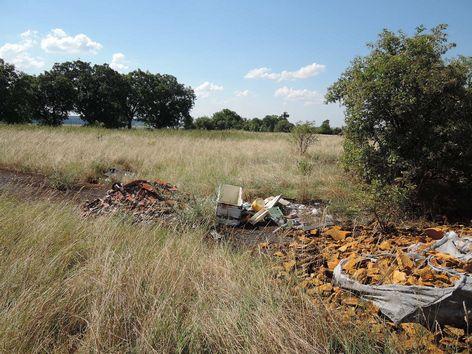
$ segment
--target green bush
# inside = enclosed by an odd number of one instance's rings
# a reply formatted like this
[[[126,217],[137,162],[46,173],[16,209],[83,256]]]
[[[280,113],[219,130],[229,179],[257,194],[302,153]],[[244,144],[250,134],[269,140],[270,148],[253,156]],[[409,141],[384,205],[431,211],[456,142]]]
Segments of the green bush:
[[[456,45],[448,42],[445,25],[440,25],[427,32],[424,27],[419,27],[413,36],[407,36],[403,32],[395,33],[385,30],[381,33],[377,42],[369,45],[371,52],[367,56],[355,58],[351,65],[329,89],[326,98],[328,102],[339,102],[346,107],[346,119],[344,151],[344,166],[371,185],[400,188],[406,191],[410,209],[433,213],[470,214],[470,200],[472,193],[472,58],[459,57],[453,59],[444,57],[447,51]]]
[[[310,146],[311,146],[318,140],[316,136],[316,128],[314,123],[308,122],[303,123],[297,123],[292,129],[290,133],[290,140],[295,146],[297,150],[300,155],[304,155],[307,151]]]

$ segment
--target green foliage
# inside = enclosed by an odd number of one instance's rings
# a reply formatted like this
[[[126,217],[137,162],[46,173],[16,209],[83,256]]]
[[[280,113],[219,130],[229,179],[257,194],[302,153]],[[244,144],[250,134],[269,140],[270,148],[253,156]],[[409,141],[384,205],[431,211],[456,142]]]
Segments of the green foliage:
[[[274,128],[274,132],[289,132],[293,129],[294,125],[295,124],[290,123],[286,118],[283,118],[279,119]]]
[[[247,119],[244,125],[244,130],[250,131],[259,132],[262,130],[262,123],[261,119],[257,118],[249,119]]]
[[[162,128],[177,127],[183,125],[185,120],[188,120],[190,116],[190,111],[194,104],[195,96],[194,92],[191,88],[179,83],[175,77],[171,75],[154,74],[139,70],[130,75],[130,80],[136,82],[132,87],[138,88],[135,91],[131,90],[131,97],[135,96],[134,100],[137,106],[136,111],[137,118],[152,128]]]
[[[462,57],[447,60],[444,55],[455,45],[448,42],[444,24],[426,32],[424,27],[419,27],[414,35],[409,37],[402,32],[396,33],[384,30],[376,43],[370,44],[371,53],[364,57],[355,58],[351,65],[329,89],[326,98],[328,102],[339,102],[346,107],[345,149],[344,164],[347,169],[354,172],[371,185],[394,186],[405,190],[411,203],[425,211],[456,212],[470,212],[466,206],[472,195],[472,145],[470,141],[472,134],[472,59]]]
[[[364,191],[364,199],[362,199],[361,206],[364,212],[374,215],[376,220],[383,231],[387,231],[387,227],[389,222],[393,221],[397,222],[406,216],[403,211],[408,205],[409,196],[414,186],[410,185],[405,185],[385,184],[377,180],[373,180]]]
[[[212,119],[206,116],[202,116],[204,117],[200,117],[195,120],[195,127],[196,129],[205,130],[214,130],[215,127],[213,122]]]
[[[290,140],[295,146],[297,150],[300,155],[304,155],[307,151],[310,146],[311,146],[318,140],[316,136],[316,128],[313,123],[309,122],[303,123],[297,123],[291,131]]]
[[[183,128],[187,130],[194,129],[195,129],[195,125],[193,117],[192,118],[189,114],[188,116],[184,117],[183,122]]]
[[[275,115],[266,115],[262,120],[262,127],[261,131],[268,132],[273,132],[278,122],[279,118],[279,116]]]
[[[39,75],[36,79],[35,92],[35,108],[34,115],[41,125],[60,126],[68,116],[68,113],[74,108],[75,92],[72,83],[56,65],[51,70]]]
[[[324,120],[318,129],[317,129],[319,134],[324,134],[329,135],[333,134],[333,130],[330,125],[330,121],[328,120]]]
[[[95,65],[89,70],[87,68],[84,75],[81,74],[76,82],[78,91],[77,112],[80,113],[82,119],[89,123],[100,123],[107,128],[116,128],[123,127],[127,125],[128,120],[125,114],[125,106],[128,89],[126,81],[121,74],[110,68],[106,63],[102,65]]]
[[[228,109],[224,109],[220,111],[213,114],[212,119],[215,129],[219,130],[238,129],[242,129],[244,124],[243,118],[235,112]]]
[[[22,73],[0,59],[0,120],[10,123],[24,123],[37,119],[41,124],[60,125],[71,111],[77,112],[88,125],[100,126],[111,128],[131,127],[134,119],[143,120],[149,127],[162,128],[183,126],[189,129],[193,127],[189,112],[193,106],[195,97],[193,90],[179,83],[174,76],[157,74],[137,70],[125,75],[118,73],[106,64],[93,66],[89,63],[78,60],[73,62],[56,63],[51,70],[44,73],[35,78]]]
[[[7,63],[2,59],[0,59],[0,121],[11,124],[14,123],[26,123],[32,121],[32,109],[34,97],[33,82],[33,78],[30,76],[16,70],[14,66]]]
[[[301,175],[307,176],[312,172],[314,167],[314,163],[308,159],[304,159],[306,158],[297,161],[297,168]]]
[[[212,130],[242,130],[258,132],[288,132],[295,126],[287,120],[289,116],[285,111],[281,116],[273,115],[268,115],[261,119],[257,118],[249,119],[245,119],[235,112],[228,109],[224,109],[216,113],[215,112],[211,118],[205,116],[195,119],[195,129]]]

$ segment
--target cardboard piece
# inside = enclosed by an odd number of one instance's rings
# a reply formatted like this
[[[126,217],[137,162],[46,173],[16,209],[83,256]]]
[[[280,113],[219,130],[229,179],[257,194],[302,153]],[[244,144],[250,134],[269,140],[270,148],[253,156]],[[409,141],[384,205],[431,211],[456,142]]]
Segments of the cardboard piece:
[[[216,211],[217,219],[219,223],[231,226],[238,226],[241,221],[243,200],[242,199],[242,187],[230,185],[221,185],[219,189],[217,205]]]

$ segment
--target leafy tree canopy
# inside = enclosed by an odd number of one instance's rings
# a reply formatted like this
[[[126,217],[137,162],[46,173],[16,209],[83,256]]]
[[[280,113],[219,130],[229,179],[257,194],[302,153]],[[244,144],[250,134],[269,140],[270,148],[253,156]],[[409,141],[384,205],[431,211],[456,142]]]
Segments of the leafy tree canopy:
[[[214,125],[216,130],[238,129],[242,129],[244,125],[244,121],[242,117],[234,111],[228,109],[224,109],[220,111],[213,114],[212,119]]]
[[[472,94],[472,59],[463,57],[448,59],[445,55],[455,44],[448,42],[445,25],[440,25],[428,32],[424,27],[419,27],[414,35],[408,37],[404,32],[394,33],[384,29],[376,42],[369,45],[371,51],[367,56],[355,58],[350,66],[329,89],[326,98],[328,102],[339,102],[345,106],[346,121],[345,134],[345,167],[359,175],[366,181],[407,186],[411,189],[410,199],[429,209],[454,210],[460,209],[465,196],[470,196],[472,188]]]
[[[32,115],[34,95],[33,85],[33,77],[20,72],[12,65],[7,63],[2,59],[0,59],[0,121],[3,121],[7,123],[26,123],[31,121],[33,117]]]
[[[179,83],[175,77],[171,75],[152,74],[148,72],[140,72],[139,76],[141,80],[138,85],[140,88],[137,93],[138,95],[137,99],[139,103],[137,110],[138,117],[149,126],[155,128],[159,128],[176,127],[182,125],[186,119],[190,116],[190,111],[194,104],[195,96],[194,92],[191,88]]]
[[[34,116],[41,124],[55,126],[61,125],[65,119],[67,119],[69,112],[74,108],[75,96],[74,88],[71,81],[65,76],[60,68],[54,66],[51,70],[39,75],[35,80],[35,107]]]
[[[196,129],[207,130],[214,130],[214,125],[212,119],[206,116],[204,116],[197,118],[195,121],[195,127]]]

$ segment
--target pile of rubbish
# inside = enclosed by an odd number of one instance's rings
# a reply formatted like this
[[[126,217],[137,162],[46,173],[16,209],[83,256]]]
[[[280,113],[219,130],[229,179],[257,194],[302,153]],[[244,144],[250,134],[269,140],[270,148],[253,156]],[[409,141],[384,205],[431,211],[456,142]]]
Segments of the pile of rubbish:
[[[385,285],[389,284],[406,285],[433,286],[442,288],[453,286],[456,281],[460,278],[458,275],[448,275],[443,272],[437,271],[428,264],[424,259],[412,260],[407,254],[400,250],[398,250],[395,256],[382,256],[378,258],[367,258],[352,256],[343,264],[342,269],[347,274],[354,280],[362,284],[373,285]]]
[[[242,194],[242,188],[238,186],[228,185],[221,185],[219,189],[216,213],[218,224],[231,226],[272,224],[278,226],[277,230],[281,228],[310,230],[309,229],[314,227],[312,222],[307,221],[315,217],[322,218],[324,226],[331,225],[333,221],[332,216],[323,214],[319,205],[311,206],[295,203],[285,199],[280,195],[269,197],[265,199],[257,198],[251,203],[243,201]]]
[[[437,330],[432,333],[425,329],[434,339],[436,344],[427,344],[430,351],[437,343],[441,347],[447,347],[452,341],[458,349],[465,349],[472,345],[472,336],[467,329],[472,318],[472,228],[458,227],[453,230],[443,227],[429,228],[424,230],[412,229],[399,230],[395,235],[383,235],[370,228],[359,227],[352,230],[345,230],[339,226],[308,230],[293,230],[287,242],[261,243],[258,248],[278,259],[275,269],[278,278],[289,279],[295,274],[299,280],[297,288],[318,299],[322,297],[327,307],[338,313],[344,313],[347,320],[368,322],[380,331],[386,317],[394,328],[426,327]],[[447,332],[459,334],[454,338],[448,337]]]
[[[132,215],[133,219],[138,222],[148,222],[172,218],[174,213],[184,207],[184,202],[182,196],[178,191],[176,187],[166,182],[159,180],[150,181],[142,180],[136,180],[125,184],[119,183],[114,183],[111,190],[107,191],[105,197],[88,202],[83,205],[83,211],[84,215],[95,215],[110,214],[118,212],[125,212]]]

